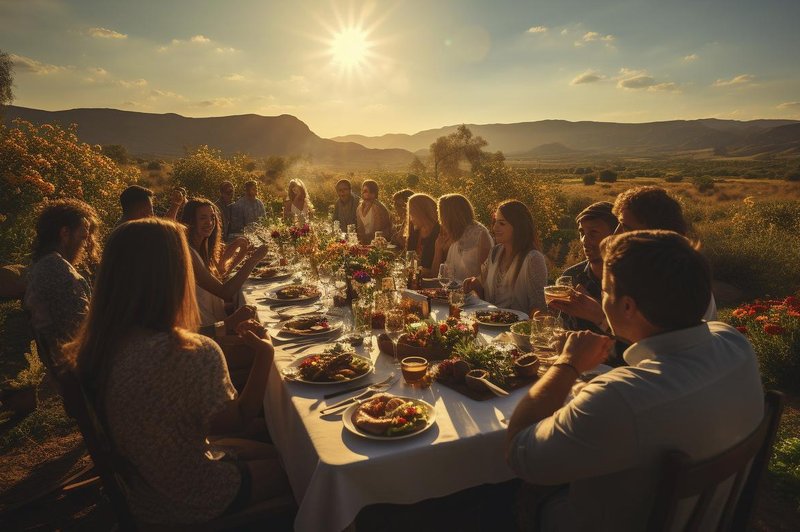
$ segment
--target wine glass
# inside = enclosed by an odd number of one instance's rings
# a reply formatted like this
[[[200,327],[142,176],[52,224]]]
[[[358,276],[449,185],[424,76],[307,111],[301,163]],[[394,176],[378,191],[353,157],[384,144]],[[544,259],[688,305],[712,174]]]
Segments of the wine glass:
[[[561,276],[556,279],[555,285],[558,286],[567,286],[571,288],[573,287],[573,280],[571,276]]]
[[[465,303],[465,295],[464,290],[459,288],[449,291],[448,295],[449,305],[449,317],[460,318],[461,310]]]
[[[439,265],[438,277],[438,281],[443,288],[447,288],[449,286],[451,279],[451,269],[447,263],[443,263]]]
[[[325,313],[329,312],[332,305],[332,302],[330,297],[331,291],[331,285],[334,275],[334,268],[331,264],[325,263],[318,264],[317,270],[322,297],[322,302]]]
[[[391,341],[393,346],[393,353],[395,365],[399,369],[399,361],[397,357],[397,347],[398,341],[404,330],[405,324],[405,314],[403,310],[399,308],[393,308],[385,312],[385,332]]]

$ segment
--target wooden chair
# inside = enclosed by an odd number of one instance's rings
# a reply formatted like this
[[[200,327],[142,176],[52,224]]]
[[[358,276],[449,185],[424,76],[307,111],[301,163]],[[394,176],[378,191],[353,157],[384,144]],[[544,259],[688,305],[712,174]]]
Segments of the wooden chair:
[[[171,525],[153,525],[137,522],[129,508],[125,494],[123,472],[130,471],[131,466],[125,458],[117,454],[95,410],[94,405],[76,375],[69,370],[61,374],[61,383],[65,406],[69,415],[76,420],[105,491],[122,531],[151,530],[224,530],[250,523],[267,522],[271,519],[290,516],[296,511],[296,504],[291,496],[272,499],[250,506],[234,514],[226,515],[203,524],[189,525],[183,527]]]
[[[695,464],[686,454],[680,451],[670,451],[666,453],[662,468],[662,477],[656,492],[655,504],[650,516],[648,531],[666,531],[674,528],[677,510],[681,501],[689,498],[698,497],[684,529],[688,531],[699,530],[708,511],[711,502],[719,485],[730,478],[734,479],[717,524],[716,531],[746,531],[749,524],[763,474],[769,461],[783,406],[783,396],[780,392],[770,391],[765,394],[765,411],[763,419],[753,433],[740,443],[718,455]]]

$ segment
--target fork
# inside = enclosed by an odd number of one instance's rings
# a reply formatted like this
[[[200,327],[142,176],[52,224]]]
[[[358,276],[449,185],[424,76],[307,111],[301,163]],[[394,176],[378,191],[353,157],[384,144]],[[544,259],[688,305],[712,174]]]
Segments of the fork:
[[[362,392],[354,396],[329,406],[320,410],[320,415],[324,416],[360,400],[376,392],[390,388],[399,379],[393,372],[388,378],[383,381],[373,384],[368,387]]]

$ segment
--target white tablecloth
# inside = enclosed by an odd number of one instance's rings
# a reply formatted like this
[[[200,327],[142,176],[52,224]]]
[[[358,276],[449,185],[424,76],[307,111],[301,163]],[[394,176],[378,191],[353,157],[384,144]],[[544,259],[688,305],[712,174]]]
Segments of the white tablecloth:
[[[316,347],[294,355],[278,345],[264,400],[265,414],[272,439],[283,457],[284,465],[299,507],[294,528],[299,531],[340,531],[352,523],[360,509],[375,503],[411,503],[442,496],[485,483],[499,483],[515,477],[504,461],[505,425],[500,421],[508,418],[527,388],[517,390],[507,397],[498,397],[485,401],[476,401],[438,383],[426,389],[411,388],[400,379],[389,391],[394,394],[415,397],[433,404],[436,410],[436,424],[427,431],[412,438],[395,441],[373,441],[347,432],[338,416],[321,418],[317,411],[328,404],[322,396],[349,385],[313,385],[283,381],[279,371],[300,356],[321,352]],[[274,319],[262,297],[265,291],[275,285],[247,284],[243,292],[246,302],[259,306],[259,313],[266,322]],[[375,361],[376,373],[369,380],[376,382],[382,380],[394,370],[392,357],[379,354],[376,341],[369,353],[362,347],[357,351]],[[445,316],[447,306],[434,305],[434,315]],[[482,327],[481,333],[491,337],[500,331]],[[469,310],[489,306],[485,302]],[[331,404],[349,396],[331,399]]]

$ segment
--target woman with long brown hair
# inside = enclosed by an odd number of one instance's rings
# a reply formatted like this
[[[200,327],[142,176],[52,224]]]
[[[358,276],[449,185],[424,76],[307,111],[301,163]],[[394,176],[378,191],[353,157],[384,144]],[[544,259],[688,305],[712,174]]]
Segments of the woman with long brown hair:
[[[439,236],[436,241],[436,252],[431,266],[434,273],[438,272],[439,265],[444,262],[448,265],[450,272],[450,277],[455,280],[462,280],[479,275],[481,267],[487,256],[492,245],[492,240],[487,228],[475,220],[473,206],[467,198],[460,194],[447,194],[440,197],[438,201],[438,216],[441,229]]]
[[[529,313],[533,310],[545,310],[544,289],[547,279],[547,269],[544,256],[540,251],[539,237],[530,210],[522,203],[515,200],[508,200],[499,205],[494,214],[493,230],[496,244],[492,249],[482,267],[480,276],[464,280],[464,291],[475,290],[481,298],[502,308],[509,308]]]
[[[378,200],[379,188],[377,182],[373,180],[365,180],[362,185],[361,196],[361,201],[356,210],[357,222],[357,230],[359,239],[362,244],[370,244],[375,236],[376,231],[381,231],[386,239],[390,238],[392,229],[390,213],[380,200]]]
[[[437,218],[436,201],[431,196],[421,193],[411,195],[407,202],[407,211],[405,248],[409,251],[416,251],[423,277],[429,277],[435,274],[432,270],[432,266],[435,253],[435,244],[440,232],[440,225]]]
[[[237,397],[229,378],[221,350],[212,340],[195,333],[198,321],[192,263],[183,228],[171,221],[153,218],[121,224],[110,236],[103,255],[89,312],[75,341],[65,347],[81,381],[91,398],[118,454],[131,466],[124,471],[127,498],[134,514],[144,522],[171,524],[201,522],[285,491],[287,484],[273,447],[238,441],[251,459],[240,461],[224,458],[224,451],[209,444],[207,436],[240,430],[259,413],[274,352],[265,330],[255,321],[240,326],[241,337],[256,353],[251,373],[241,395]]]

